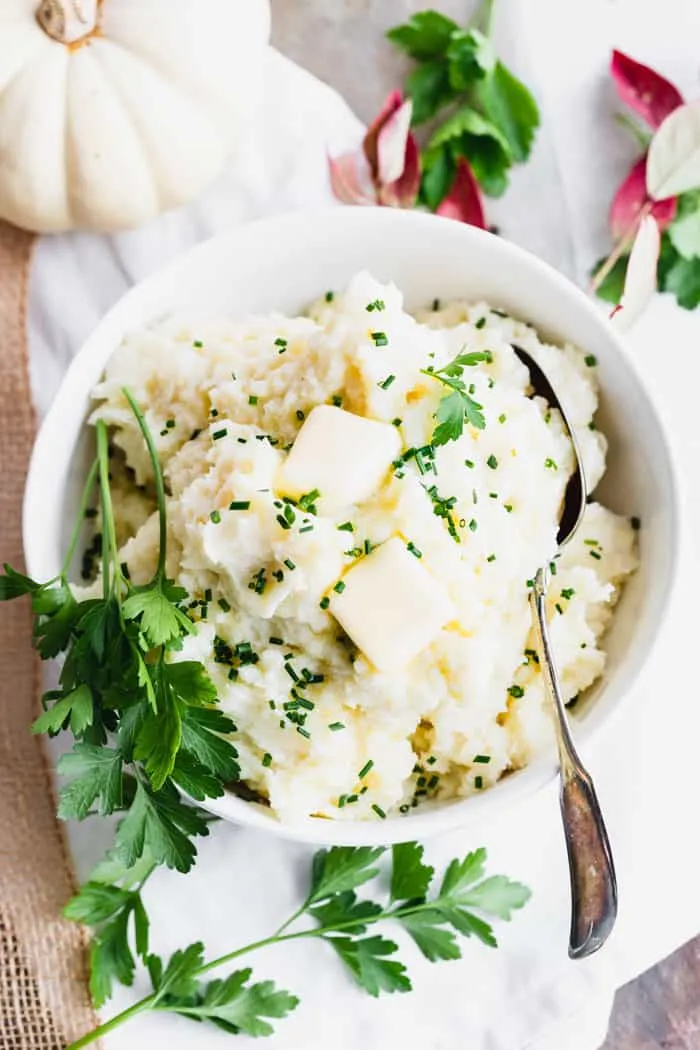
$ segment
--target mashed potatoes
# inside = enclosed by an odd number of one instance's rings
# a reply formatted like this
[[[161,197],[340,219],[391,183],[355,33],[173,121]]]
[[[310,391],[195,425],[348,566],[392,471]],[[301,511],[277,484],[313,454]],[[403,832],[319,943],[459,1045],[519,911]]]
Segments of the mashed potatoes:
[[[574,348],[546,345],[532,328],[482,304],[449,303],[413,317],[404,311],[400,290],[361,273],[344,293],[328,294],[303,317],[269,316],[217,321],[179,318],[130,334],[113,357],[94,395],[130,470],[116,508],[124,534],[123,559],[136,583],[148,580],[157,562],[158,528],[148,495],[151,469],[140,433],[120,390],[127,384],[146,412],[169,487],[168,573],[188,591],[198,632],[186,641],[181,657],[206,662],[218,689],[221,706],[235,718],[243,778],[287,822],[318,814],[338,820],[376,819],[423,803],[481,792],[548,744],[552,732],[530,625],[528,582],[555,551],[559,512],[574,456],[559,413],[528,393],[528,373],[510,347],[514,341],[539,361],[561,398],[576,430],[591,490],[604,472],[606,442],[592,422],[597,403],[595,361]],[[568,700],[600,676],[606,657],[599,645],[624,579],[637,565],[635,533],[630,522],[591,502],[580,531],[556,563],[550,591],[551,635]],[[483,430],[467,424],[461,437],[432,447],[437,405],[451,391],[430,375],[464,352],[489,351],[487,359],[464,369],[464,380],[486,419]],[[287,459],[316,405],[335,406],[350,427],[346,435],[321,429],[298,465]],[[327,498],[317,484],[292,499],[284,465],[311,477],[324,448]],[[352,430],[357,415],[381,425],[370,440]],[[344,491],[363,495],[343,505]]]

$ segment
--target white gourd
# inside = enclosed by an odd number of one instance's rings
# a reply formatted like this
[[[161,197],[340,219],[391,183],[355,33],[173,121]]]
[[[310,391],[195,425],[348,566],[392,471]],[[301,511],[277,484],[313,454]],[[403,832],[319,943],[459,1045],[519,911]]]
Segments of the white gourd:
[[[76,228],[109,231],[136,226],[194,197],[217,176],[236,145],[245,111],[253,109],[269,30],[269,0],[0,0],[0,217],[20,226],[46,233]]]

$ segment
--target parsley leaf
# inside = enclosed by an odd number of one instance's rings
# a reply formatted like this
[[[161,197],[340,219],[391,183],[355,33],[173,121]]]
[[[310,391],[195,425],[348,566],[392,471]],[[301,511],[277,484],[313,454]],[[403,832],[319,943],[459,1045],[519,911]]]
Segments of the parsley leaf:
[[[463,432],[465,415],[463,397],[460,392],[454,392],[442,398],[439,404],[435,417],[437,421],[431,440],[432,444],[438,446],[459,438]]]
[[[424,850],[422,846],[414,842],[394,845],[392,849],[392,857],[391,900],[408,900],[425,898],[434,874],[434,868],[424,863],[422,859]]]
[[[191,841],[191,836],[208,834],[208,825],[199,812],[180,801],[176,791],[167,785],[156,794],[138,781],[134,800],[127,814],[118,827],[114,851],[115,858],[127,867],[134,865],[147,848],[154,862],[184,872],[190,871],[197,851]]]
[[[184,634],[193,634],[195,629],[192,621],[176,604],[186,599],[187,593],[184,589],[175,585],[173,581],[157,576],[149,584],[134,589],[122,606],[125,619],[137,621],[151,649],[173,644]]]
[[[87,684],[83,684],[57,701],[54,705],[37,718],[30,729],[34,733],[58,733],[68,720],[73,735],[77,737],[81,735],[88,726],[92,724],[93,718],[93,700],[91,690]]]
[[[494,69],[495,57],[490,40],[477,29],[459,30],[453,33],[447,52],[449,67],[449,82],[455,91],[465,91],[472,87],[476,81],[485,77]]]
[[[314,857],[312,868],[312,883],[307,902],[309,904],[324,900],[336,894],[352,890],[375,877],[379,873],[375,863],[385,851],[383,847],[332,847],[331,849],[318,851]]]
[[[149,708],[141,720],[134,742],[133,756],[135,760],[142,762],[154,790],[159,790],[172,772],[182,738],[182,722],[179,704],[169,689],[161,687],[156,689],[157,705],[156,712]]]
[[[196,994],[198,988],[196,979],[198,970],[203,966],[204,945],[200,942],[194,942],[184,949],[178,950],[173,954],[164,970],[162,966],[158,968],[157,979],[153,981],[156,1003],[166,995],[173,995],[185,998]]]
[[[444,928],[445,914],[439,911],[427,910],[408,915],[401,920],[403,926],[409,933],[423,955],[432,962],[440,960],[453,960],[461,957],[461,951],[451,930]]]
[[[448,49],[454,32],[458,30],[457,23],[433,9],[415,13],[406,23],[390,29],[386,34],[387,38],[414,59],[421,60],[442,57]]]
[[[177,696],[187,704],[203,706],[214,704],[217,700],[217,691],[212,679],[203,665],[194,661],[179,661],[164,664],[163,673],[168,685]]]
[[[676,297],[679,305],[685,309],[690,310],[694,309],[700,305],[700,257],[684,258],[679,256],[678,260],[672,265],[666,274],[663,286],[663,290],[673,293]]]
[[[110,998],[114,981],[126,986],[132,986],[135,969],[135,960],[129,945],[128,932],[130,909],[124,908],[116,914],[113,920],[105,924],[93,937],[90,954],[90,990],[94,1004],[98,1009]]]
[[[485,115],[492,124],[498,128],[506,142],[511,157],[517,162],[524,162],[530,155],[535,132],[539,124],[539,113],[537,105],[532,95],[525,85],[517,78],[499,61],[495,65],[491,74],[478,82],[475,89],[477,98]]]
[[[3,565],[4,571],[4,575],[0,575],[0,601],[11,600],[25,594],[33,594],[42,587],[29,577],[16,571],[6,563]]]
[[[448,68],[442,60],[426,62],[419,66],[408,75],[406,82],[406,92],[412,101],[412,125],[420,125],[430,120],[446,105],[454,99],[454,91],[451,85]]]
[[[411,984],[403,963],[385,958],[397,952],[397,944],[380,936],[375,936],[356,940],[348,936],[329,936],[323,939],[330,943],[353,974],[357,982],[373,997],[379,996],[380,991],[393,992],[406,992],[411,990]]]
[[[596,290],[596,294],[602,299],[614,305],[619,304],[623,293],[627,267],[629,259],[629,254],[619,259]],[[596,273],[606,260],[601,258],[592,271],[592,275]]]
[[[74,819],[82,820],[89,812],[93,804],[97,802],[97,810],[102,816],[113,812],[122,805],[122,756],[118,750],[82,742],[74,745],[72,751],[62,756],[57,766],[59,774],[74,778],[59,792],[58,817],[63,820]]]
[[[295,1009],[299,1002],[298,998],[283,990],[277,988],[271,980],[247,985],[252,973],[250,968],[233,973],[224,980],[209,981],[196,1003],[166,1001],[166,1008],[197,1020],[211,1020],[225,1031],[235,1034],[242,1032],[253,1037],[273,1035],[273,1029],[267,1018],[277,1019],[282,1018]]]
[[[358,899],[354,891],[349,890],[334,895],[324,902],[313,906],[308,909],[310,914],[324,927],[329,928],[350,922],[354,923],[353,932],[357,934],[365,932],[367,924],[364,920],[369,920],[381,914],[382,910],[380,905],[372,901]]]
[[[465,354],[460,353],[454,359],[441,369],[424,369],[421,373],[439,381],[453,392],[442,398],[435,414],[437,424],[431,439],[433,445],[442,445],[451,440],[455,440],[462,435],[465,421],[477,429],[484,429],[486,424],[482,410],[483,406],[471,397],[462,378],[464,367],[472,367],[482,362],[490,362],[493,356],[488,352],[474,352]]]
[[[423,156],[423,173],[420,192],[421,199],[431,210],[435,210],[447,194],[454,180],[456,169],[456,165],[449,147],[447,146],[425,152]]]
[[[70,920],[94,926],[112,918],[120,911],[131,902],[132,895],[129,891],[113,885],[107,885],[91,881],[82,886],[77,894],[64,906],[63,915]]]
[[[219,735],[235,731],[235,724],[222,712],[215,708],[201,708],[189,707],[183,710],[182,735],[182,747],[196,758],[198,762],[225,782],[236,781],[240,775],[237,750],[233,744]]]

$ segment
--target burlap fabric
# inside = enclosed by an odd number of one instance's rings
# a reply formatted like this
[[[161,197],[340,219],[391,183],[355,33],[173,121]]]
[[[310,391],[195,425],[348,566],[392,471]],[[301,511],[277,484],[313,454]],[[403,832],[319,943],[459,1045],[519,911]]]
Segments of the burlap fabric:
[[[77,926],[60,918],[61,907],[75,890],[63,832],[55,817],[55,801],[41,742],[28,732],[36,712],[40,670],[31,646],[31,620],[28,602],[24,600],[0,604],[0,1050],[58,1050],[93,1027],[96,1022],[88,998],[84,935]],[[32,236],[0,222],[0,559],[21,568],[21,500],[35,425],[28,382],[26,334],[26,292]]]

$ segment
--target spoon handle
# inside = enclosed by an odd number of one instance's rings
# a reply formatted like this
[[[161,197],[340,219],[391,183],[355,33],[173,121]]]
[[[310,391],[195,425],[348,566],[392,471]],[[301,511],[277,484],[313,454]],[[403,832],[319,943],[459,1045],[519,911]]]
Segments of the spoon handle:
[[[617,916],[617,885],[611,849],[601,810],[591,778],[581,762],[571,736],[566,709],[561,693],[549,637],[546,613],[546,570],[537,573],[531,593],[531,602],[538,649],[545,686],[553,705],[559,753],[561,782],[560,803],[568,855],[571,885],[572,909],[569,949],[571,959],[584,958],[602,947],[612,930]]]

